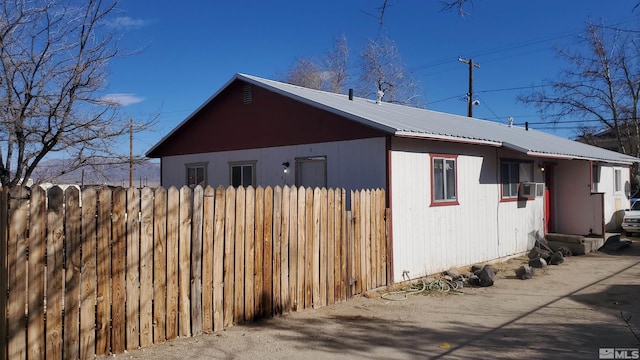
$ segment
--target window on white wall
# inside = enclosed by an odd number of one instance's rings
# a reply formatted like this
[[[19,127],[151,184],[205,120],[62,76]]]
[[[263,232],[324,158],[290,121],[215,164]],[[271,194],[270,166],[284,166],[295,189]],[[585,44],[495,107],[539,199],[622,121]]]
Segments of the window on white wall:
[[[457,176],[456,163],[457,157],[449,155],[432,155],[432,205],[446,205],[457,204]]]
[[[533,163],[528,161],[508,160],[501,160],[501,193],[502,199],[510,200],[513,199],[518,199],[518,194],[519,184],[523,182],[530,182],[534,181]]]
[[[615,169],[614,172],[614,191],[617,192],[621,192],[623,191],[622,182],[622,171],[619,169]]]
[[[186,164],[186,183],[189,187],[193,188],[198,185],[205,186],[206,182],[207,170],[207,163],[193,163],[191,164]]]
[[[592,183],[592,192],[598,192],[598,185],[600,182],[600,166],[597,164],[593,164],[592,167],[592,173],[591,171],[592,180],[591,185]]]
[[[256,161],[250,161],[248,162],[238,162],[230,163],[230,184],[235,187],[241,187],[255,186],[255,167]]]
[[[322,188],[327,186],[327,156],[316,156],[312,157],[296,158],[296,186],[302,186],[308,188],[313,188],[317,187]]]

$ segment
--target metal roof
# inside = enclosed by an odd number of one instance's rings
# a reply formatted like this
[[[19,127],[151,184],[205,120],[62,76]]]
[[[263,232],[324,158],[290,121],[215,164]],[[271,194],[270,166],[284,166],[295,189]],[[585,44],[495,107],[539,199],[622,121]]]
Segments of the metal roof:
[[[553,135],[540,131],[473,118],[384,102],[379,104],[374,100],[355,97],[351,100],[345,95],[310,89],[244,74],[237,74],[180,125],[176,129],[180,127],[233,81],[240,80],[253,84],[307,104],[378,129],[397,136],[444,140],[503,147],[533,156],[568,159],[580,159],[622,164],[630,164],[640,162],[638,158],[600,148]],[[163,139],[149,152],[156,148],[165,139]]]

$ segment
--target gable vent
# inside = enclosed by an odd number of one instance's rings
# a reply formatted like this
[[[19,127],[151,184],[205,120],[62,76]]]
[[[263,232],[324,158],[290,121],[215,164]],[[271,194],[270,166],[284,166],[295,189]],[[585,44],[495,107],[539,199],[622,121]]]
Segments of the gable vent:
[[[250,84],[246,84],[243,86],[243,90],[242,99],[243,104],[251,104],[252,102],[252,87]]]

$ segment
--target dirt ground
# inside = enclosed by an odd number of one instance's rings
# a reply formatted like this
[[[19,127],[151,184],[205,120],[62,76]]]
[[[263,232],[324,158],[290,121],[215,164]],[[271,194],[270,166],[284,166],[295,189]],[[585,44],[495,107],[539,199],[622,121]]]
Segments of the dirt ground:
[[[333,359],[410,359],[419,358],[442,359],[598,359],[599,348],[640,348],[640,239],[634,239],[632,247],[614,254],[600,253],[566,258],[563,264],[536,271],[532,280],[519,280],[513,271],[525,262],[525,258],[513,259],[497,265],[501,270],[494,286],[485,288],[464,288],[458,293],[427,293],[409,296],[406,300],[388,300],[376,293],[344,303],[290,314],[230,328],[225,331],[198,337],[177,339],[146,349],[113,356],[117,358],[145,359]]]

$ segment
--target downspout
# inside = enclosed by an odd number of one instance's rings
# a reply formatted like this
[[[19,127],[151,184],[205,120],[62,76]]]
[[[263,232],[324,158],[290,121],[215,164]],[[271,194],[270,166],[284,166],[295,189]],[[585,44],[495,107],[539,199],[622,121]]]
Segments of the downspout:
[[[386,200],[387,206],[386,219],[388,235],[387,238],[387,286],[391,285],[394,281],[393,277],[394,271],[393,253],[392,210],[392,202],[392,153],[391,146],[392,136],[387,134],[385,141],[385,147],[387,157],[386,162]]]

